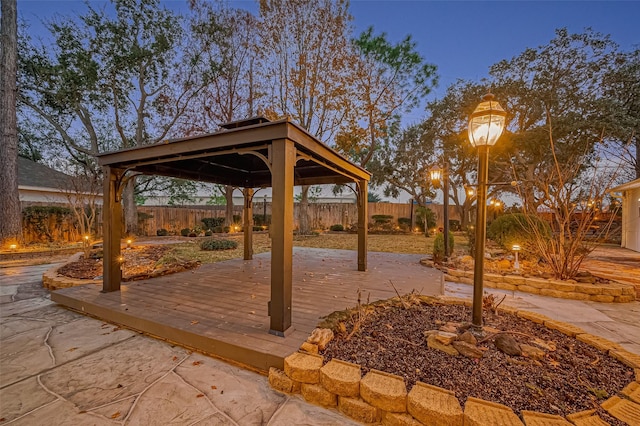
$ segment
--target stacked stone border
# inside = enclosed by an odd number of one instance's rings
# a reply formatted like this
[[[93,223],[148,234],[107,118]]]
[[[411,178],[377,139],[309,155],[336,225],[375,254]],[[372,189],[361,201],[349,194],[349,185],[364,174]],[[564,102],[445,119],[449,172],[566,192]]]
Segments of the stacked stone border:
[[[484,273],[484,287],[493,288],[511,291],[517,291],[559,298],[608,303],[628,303],[636,300],[636,289],[633,285],[612,281],[607,284],[592,284],[580,283],[574,280],[560,280],[524,277],[519,275],[507,275]],[[446,281],[473,285],[473,271],[470,271],[441,267]],[[432,262],[422,262],[428,266],[433,266]]]
[[[269,382],[272,388],[285,394],[301,394],[306,401],[330,409],[336,409],[344,415],[361,423],[397,426],[429,425],[444,426],[481,426],[494,424],[535,426],[574,425],[580,426],[608,424],[592,410],[573,413],[565,417],[532,411],[523,411],[520,418],[507,406],[469,396],[463,409],[452,391],[419,382],[408,392],[402,377],[375,370],[372,370],[362,378],[360,365],[334,359],[325,364],[317,345],[306,341],[297,352],[284,359],[284,371],[273,367],[269,370]],[[502,307],[499,311],[516,315],[561,332],[606,352],[610,356],[635,369],[635,379],[622,390],[619,396],[613,396],[600,404],[610,415],[629,424],[640,425],[640,356],[625,350],[620,345],[603,338],[589,334],[573,325],[551,319],[543,315],[510,307]],[[460,298],[443,296],[438,298],[436,303],[471,306],[471,301]]]
[[[58,274],[58,270],[65,265],[79,260],[83,253],[79,252],[70,257],[63,266],[59,265],[48,269],[43,275],[42,279],[43,283],[43,287],[52,290],[77,286],[87,284],[101,284],[102,280],[75,279]]]

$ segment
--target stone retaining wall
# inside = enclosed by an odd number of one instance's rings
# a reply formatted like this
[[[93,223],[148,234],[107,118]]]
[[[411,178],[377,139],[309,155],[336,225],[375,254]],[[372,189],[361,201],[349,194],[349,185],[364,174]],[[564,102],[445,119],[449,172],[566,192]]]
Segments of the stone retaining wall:
[[[501,424],[506,425],[586,425],[607,424],[592,410],[569,414],[566,419],[560,416],[524,410],[519,418],[510,408],[500,404],[471,397],[467,401],[463,410],[452,391],[419,382],[408,392],[402,377],[374,370],[361,377],[361,369],[359,365],[333,359],[323,366],[323,358],[318,353],[318,346],[306,341],[301,350],[284,359],[284,371],[274,368],[269,370],[269,383],[274,390],[290,394],[300,394],[308,402],[339,411],[346,416],[361,423],[391,425],[429,425],[456,426]],[[624,350],[620,345],[587,333],[573,325],[553,320],[543,315],[507,307],[498,310],[525,318],[559,331],[604,351],[614,358],[635,369],[635,379],[620,392],[629,399],[613,396],[601,404],[609,414],[629,424],[640,424],[640,356]],[[471,305],[469,300],[452,297],[439,297],[440,303]]]
[[[57,272],[62,266],[56,266],[51,268],[44,273],[42,279],[43,283],[43,287],[53,290],[87,284],[95,284],[100,282],[93,280],[86,280],[76,279],[61,275]],[[77,261],[84,253],[80,252],[73,255],[65,264]]]
[[[608,303],[626,303],[636,300],[635,286],[616,282],[611,282],[607,284],[590,284],[580,283],[574,280],[560,280],[537,278],[527,278],[517,275],[505,275],[484,273],[484,287],[523,292],[566,299],[584,300]],[[467,271],[441,267],[446,281],[456,282],[473,285],[473,271]]]

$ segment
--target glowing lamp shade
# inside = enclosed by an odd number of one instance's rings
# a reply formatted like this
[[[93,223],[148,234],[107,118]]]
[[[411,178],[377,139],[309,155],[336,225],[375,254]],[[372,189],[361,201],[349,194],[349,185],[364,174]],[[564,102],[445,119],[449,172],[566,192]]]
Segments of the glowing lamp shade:
[[[431,181],[435,183],[439,183],[442,179],[442,169],[434,166],[435,167],[430,168],[429,172]]]
[[[468,130],[468,134],[470,142],[474,147],[485,146],[493,146],[496,142],[504,130],[506,118],[506,113],[499,103],[493,100],[494,96],[490,93],[484,96],[483,101],[479,104],[471,115],[469,121]]]

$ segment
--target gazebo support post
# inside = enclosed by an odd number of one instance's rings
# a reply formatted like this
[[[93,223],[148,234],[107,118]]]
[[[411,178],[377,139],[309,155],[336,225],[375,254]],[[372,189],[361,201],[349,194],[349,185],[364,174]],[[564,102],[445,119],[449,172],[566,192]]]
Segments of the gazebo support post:
[[[121,281],[121,247],[122,225],[123,212],[121,199],[122,171],[106,166],[104,170],[103,205],[103,293],[116,291],[120,291]]]
[[[365,179],[358,182],[358,191],[357,195],[358,207],[358,271],[367,271],[367,238],[368,232],[367,228],[368,214],[367,210],[368,208],[368,183]]]
[[[270,323],[269,333],[284,337],[287,330],[291,327],[292,305],[292,264],[293,242],[293,208],[294,168],[296,160],[296,151],[294,142],[288,139],[272,140],[271,162],[272,166],[272,211],[271,234],[272,239],[271,260],[271,299],[269,307]]]
[[[243,220],[244,228],[244,260],[252,260],[253,258],[252,236],[253,230],[253,208],[252,210],[253,192],[254,192],[252,188],[243,188],[244,202],[244,207],[243,212],[244,216]]]

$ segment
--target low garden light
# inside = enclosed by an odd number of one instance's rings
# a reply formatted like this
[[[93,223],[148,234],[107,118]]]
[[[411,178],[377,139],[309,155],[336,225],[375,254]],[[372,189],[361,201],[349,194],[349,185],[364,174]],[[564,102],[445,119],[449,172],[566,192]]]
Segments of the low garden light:
[[[506,113],[499,103],[493,100],[494,96],[490,93],[485,95],[482,102],[478,105],[470,116],[468,127],[468,136],[471,144],[478,149],[478,175],[476,228],[475,245],[474,281],[472,313],[472,327],[480,335],[482,328],[482,308],[484,263],[486,232],[486,216],[488,169],[488,159],[489,147],[494,145],[503,132],[506,121]]]
[[[521,246],[518,244],[513,244],[512,249],[514,251],[515,257],[514,267],[515,271],[519,271],[520,266],[519,263],[518,254],[521,249]]]
[[[127,239],[126,241],[127,247],[125,248],[130,249],[131,249],[131,248],[133,241],[132,239]]]
[[[17,244],[11,244],[10,243],[9,248],[11,251],[16,251],[17,249]]]

